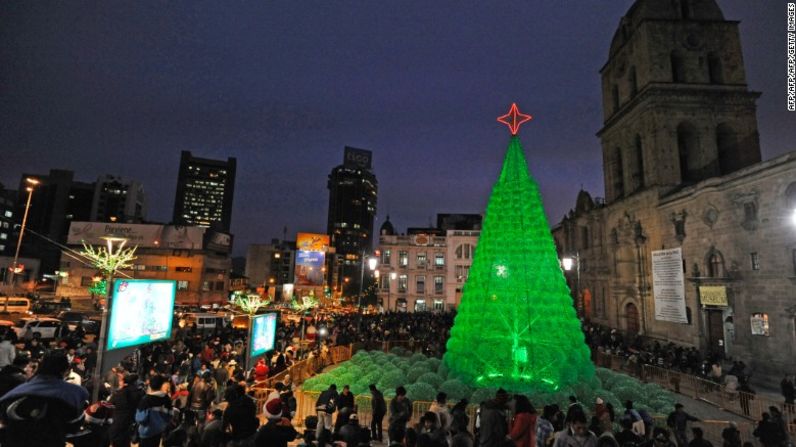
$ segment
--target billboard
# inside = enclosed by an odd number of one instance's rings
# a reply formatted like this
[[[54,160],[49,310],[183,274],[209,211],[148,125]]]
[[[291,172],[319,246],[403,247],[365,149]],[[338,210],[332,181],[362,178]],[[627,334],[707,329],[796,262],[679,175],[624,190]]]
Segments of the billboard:
[[[170,280],[116,279],[113,284],[113,292],[111,308],[111,316],[107,334],[107,350],[113,350],[171,338],[172,322],[176,291],[176,281]]]
[[[250,347],[250,352],[249,356],[252,358],[256,357],[274,349],[277,321],[277,313],[266,313],[268,314],[257,315],[251,318]]]
[[[106,243],[103,237],[119,237],[127,239],[129,246],[137,246],[141,248],[199,249],[203,247],[204,228],[193,226],[167,225],[135,224],[88,222],[71,222],[66,243],[72,245],[79,245],[83,243],[90,245],[102,245]]]
[[[344,166],[363,169],[371,169],[372,165],[372,152],[368,150],[354,148],[347,146],[344,149]]]
[[[294,284],[297,286],[322,286],[324,282],[325,253],[327,252],[329,245],[329,236],[324,234],[302,233],[298,233],[296,245],[297,249],[295,261],[295,273]]]

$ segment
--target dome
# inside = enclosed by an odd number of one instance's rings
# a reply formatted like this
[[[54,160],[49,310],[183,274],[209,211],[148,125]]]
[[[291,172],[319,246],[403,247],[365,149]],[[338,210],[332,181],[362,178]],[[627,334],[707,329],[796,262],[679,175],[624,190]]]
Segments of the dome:
[[[395,231],[393,226],[389,219],[389,215],[388,215],[385,222],[381,225],[379,234],[382,235],[395,235]]]

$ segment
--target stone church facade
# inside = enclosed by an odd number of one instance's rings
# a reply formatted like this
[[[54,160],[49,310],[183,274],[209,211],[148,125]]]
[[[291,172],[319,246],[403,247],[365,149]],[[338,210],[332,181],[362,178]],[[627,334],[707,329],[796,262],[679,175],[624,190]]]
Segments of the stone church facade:
[[[760,94],[747,87],[737,21],[726,20],[715,0],[637,0],[621,20],[610,47],[608,62],[601,68],[604,124],[598,134],[602,147],[606,200],[595,200],[584,190],[578,196],[575,208],[552,230],[561,255],[578,256],[579,273],[567,275],[581,314],[592,321],[633,333],[699,347],[749,363],[757,374],[775,374],[796,369],[796,151],[761,163],[755,100]],[[681,248],[687,323],[675,323],[656,319],[652,279],[652,251]]]

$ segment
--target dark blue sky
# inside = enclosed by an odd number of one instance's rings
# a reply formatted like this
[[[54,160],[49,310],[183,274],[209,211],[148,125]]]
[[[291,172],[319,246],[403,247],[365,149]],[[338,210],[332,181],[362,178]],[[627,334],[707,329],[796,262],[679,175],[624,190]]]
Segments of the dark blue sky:
[[[520,132],[531,169],[541,186],[549,219],[556,223],[573,204],[580,184],[597,196],[603,196],[600,144],[594,133],[602,126],[599,69],[605,62],[611,37],[632,0],[563,0],[499,2],[451,1],[364,1],[236,2],[201,1],[3,2],[0,10],[0,181],[14,188],[22,172],[45,172],[52,167],[72,169],[85,181],[107,173],[141,180],[148,194],[150,220],[170,220],[181,149],[209,158],[239,158],[233,221],[237,253],[243,253],[247,244],[281,236],[285,224],[290,237],[298,231],[325,231],[328,196],[325,182],[330,169],[341,162],[344,144],[372,150],[380,189],[378,227],[388,212],[399,230],[425,224],[438,212],[482,212],[509,140],[506,128],[494,120],[514,101],[536,118]],[[794,149],[796,138],[796,114],[785,112],[785,1],[718,0],[727,19],[739,20],[750,88],[764,93],[757,104],[764,160]]]

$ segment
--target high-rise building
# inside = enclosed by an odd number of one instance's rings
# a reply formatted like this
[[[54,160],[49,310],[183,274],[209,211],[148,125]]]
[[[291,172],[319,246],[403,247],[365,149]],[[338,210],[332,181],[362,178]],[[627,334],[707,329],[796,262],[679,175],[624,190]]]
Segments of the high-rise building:
[[[16,191],[6,190],[0,183],[0,256],[13,256],[16,244],[16,239],[18,232],[15,228],[15,223],[16,203],[17,195]]]
[[[374,219],[376,214],[378,183],[372,171],[372,152],[346,146],[344,152],[344,162],[333,169],[328,178],[328,188],[330,192],[327,231],[331,238],[331,244],[336,250],[335,267],[345,295],[357,294],[361,286],[363,256],[372,252]]]
[[[190,151],[182,151],[181,156],[173,215],[173,222],[179,224],[211,227],[227,233],[230,231],[236,167],[236,159],[232,156],[225,161],[194,157]]]
[[[138,223],[144,221],[145,205],[145,199],[143,187],[140,182],[123,179],[115,176],[106,175],[98,178],[95,187],[91,210],[91,220],[103,222]]]

